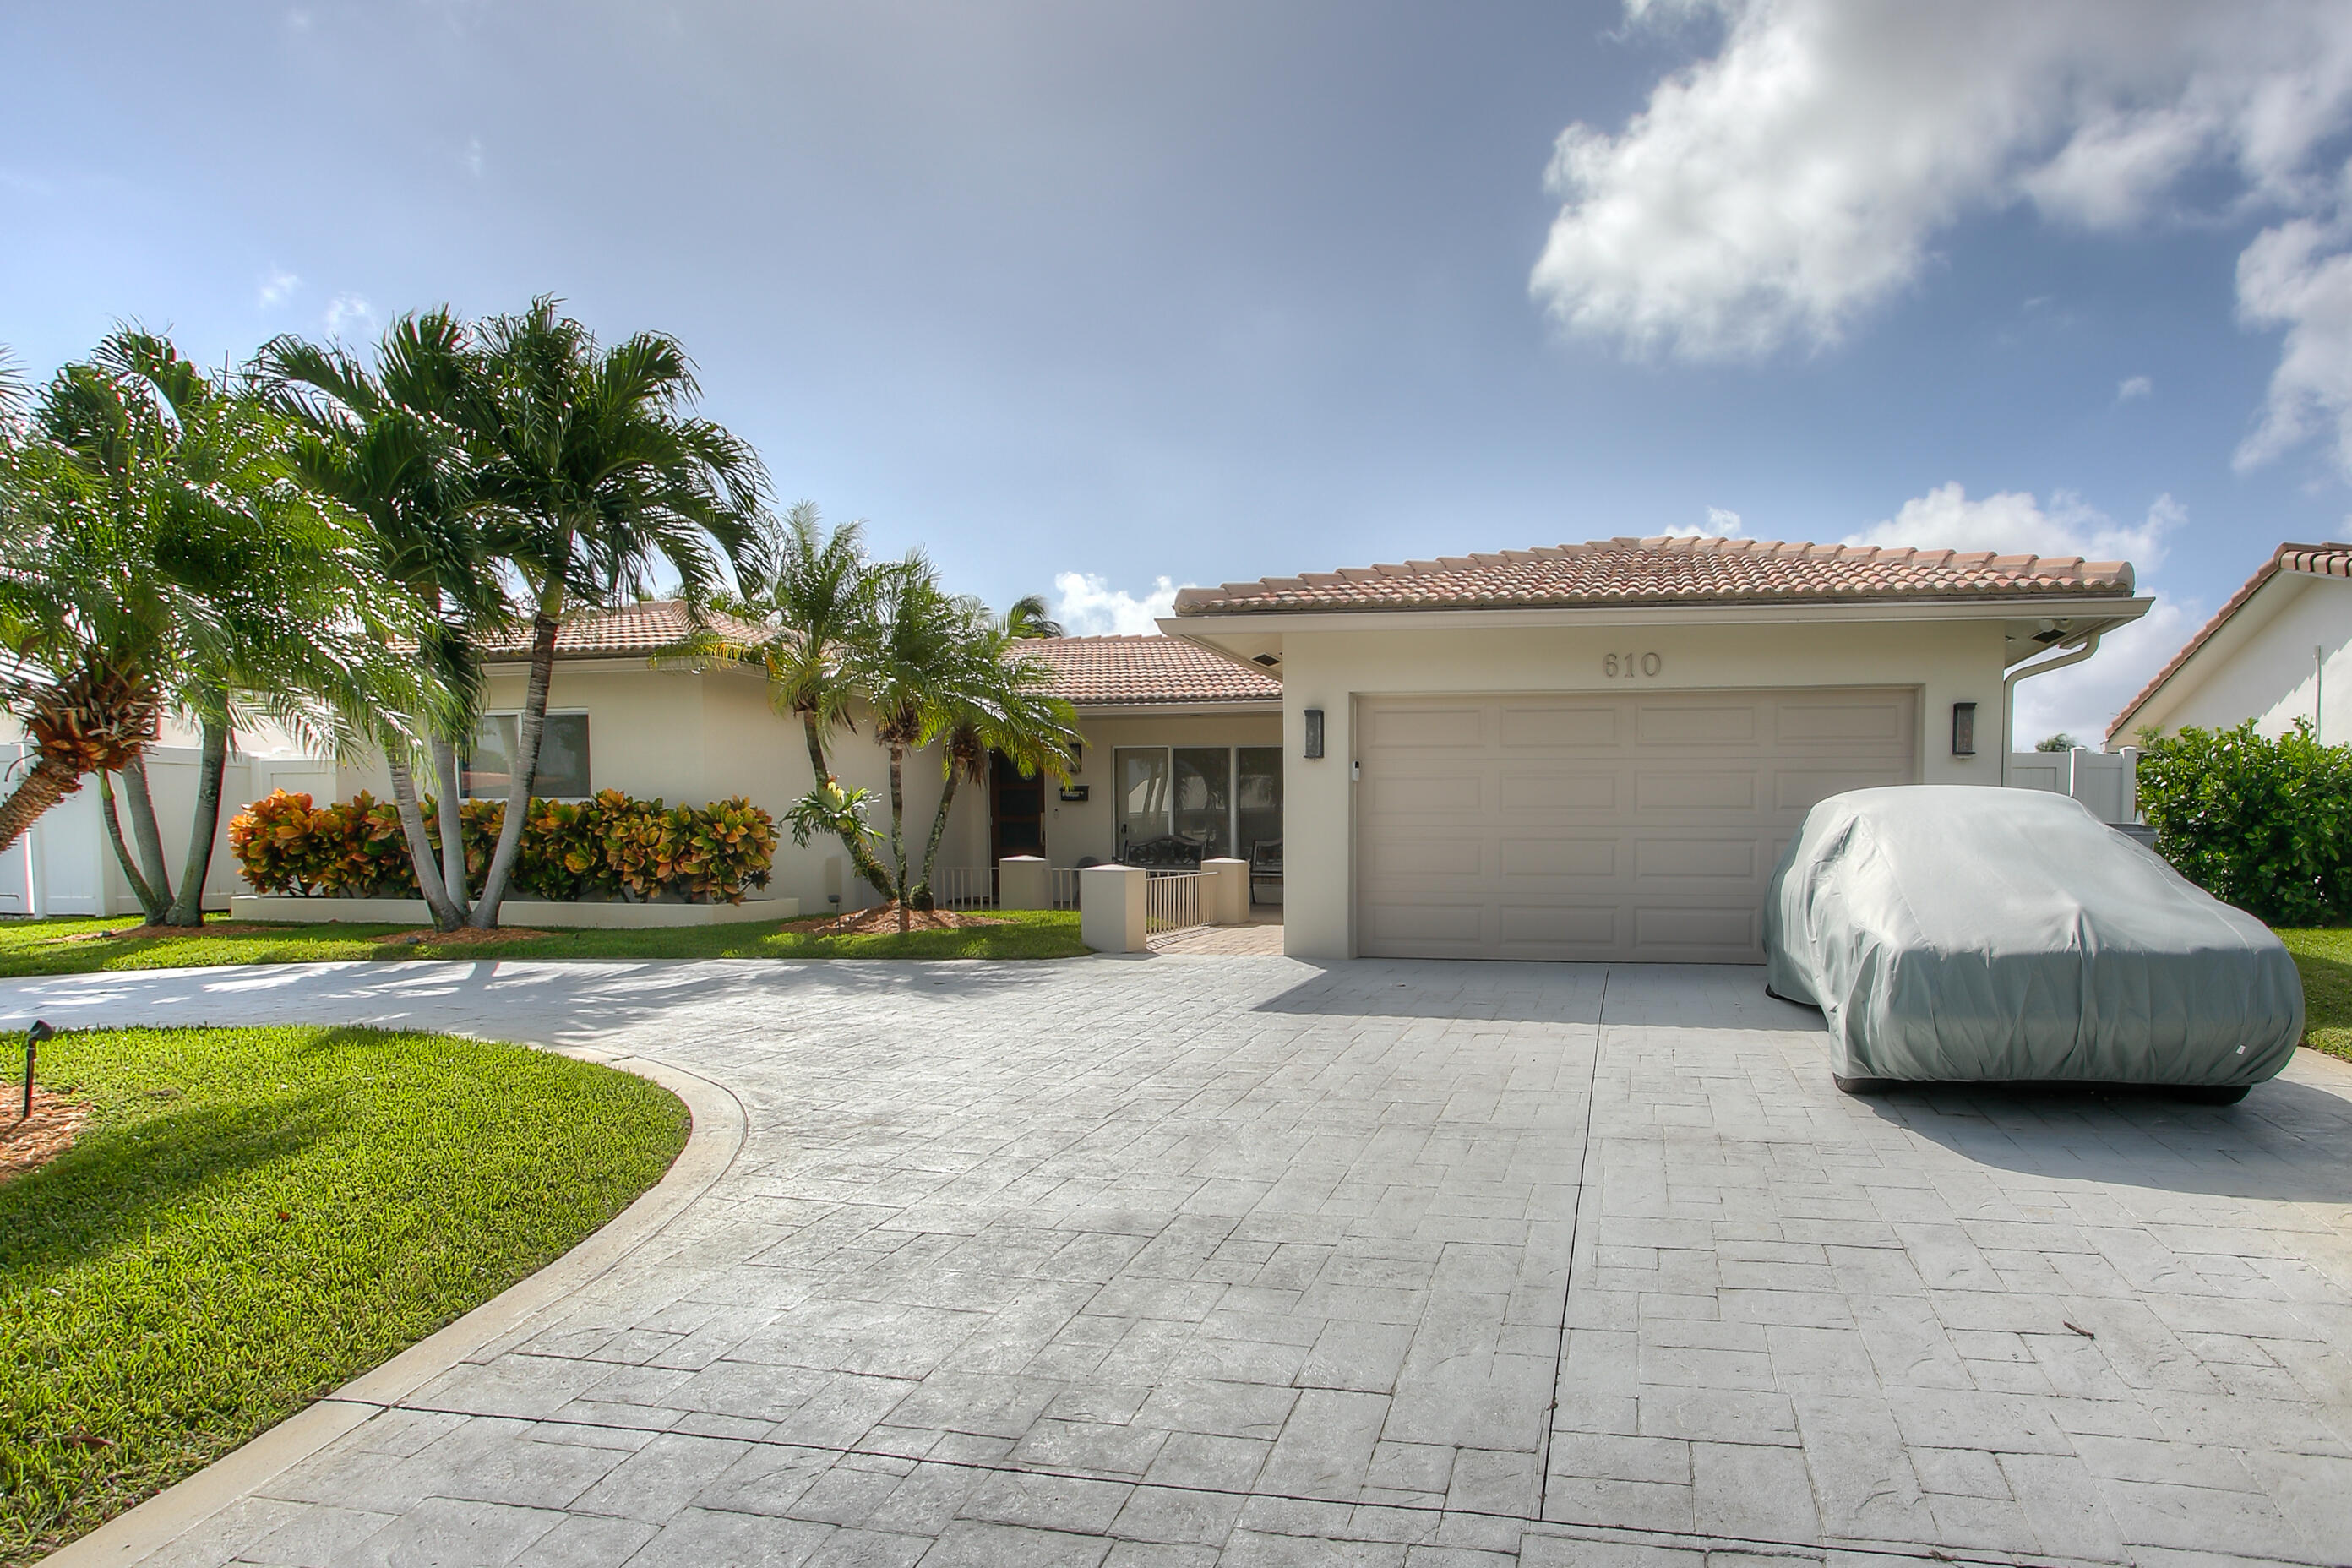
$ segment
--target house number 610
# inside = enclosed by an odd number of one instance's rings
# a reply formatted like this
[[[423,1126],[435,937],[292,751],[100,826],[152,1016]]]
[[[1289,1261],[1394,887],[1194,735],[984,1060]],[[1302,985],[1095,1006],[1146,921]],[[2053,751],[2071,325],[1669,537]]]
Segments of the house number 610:
[[[1605,656],[1603,665],[1605,677],[1612,678],[1656,677],[1662,670],[1662,656],[1654,651],[1638,653],[1611,653]]]

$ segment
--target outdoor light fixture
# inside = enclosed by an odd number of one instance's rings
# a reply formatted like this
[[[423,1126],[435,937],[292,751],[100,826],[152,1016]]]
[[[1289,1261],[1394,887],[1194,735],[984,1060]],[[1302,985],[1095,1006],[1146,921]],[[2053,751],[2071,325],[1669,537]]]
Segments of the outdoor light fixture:
[[[1304,709],[1304,757],[1310,759],[1321,759],[1324,755],[1324,710],[1318,708]]]
[[[37,1046],[53,1038],[55,1031],[46,1020],[37,1019],[26,1032],[25,1077],[24,1081],[22,1118],[29,1119],[33,1110],[35,1074]]]
[[[1955,756],[1972,756],[1976,754],[1975,728],[1977,703],[1973,701],[1962,701],[1952,704],[1951,753]]]

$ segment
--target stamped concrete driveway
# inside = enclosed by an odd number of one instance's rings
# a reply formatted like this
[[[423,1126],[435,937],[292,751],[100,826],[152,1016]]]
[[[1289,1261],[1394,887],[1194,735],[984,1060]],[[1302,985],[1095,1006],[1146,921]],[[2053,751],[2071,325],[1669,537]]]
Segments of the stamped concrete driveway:
[[[1851,1100],[1832,1089],[1816,1016],[1764,997],[1755,970],[1160,958],[1028,964],[412,965],[81,977],[5,988],[54,1020],[376,1020],[629,1048],[724,1084],[749,1119],[741,1152],[708,1193],[590,1286],[236,1502],[166,1553],[173,1563],[701,1564],[1683,1563],[1790,1560],[2343,1563],[2352,1537],[2352,1067],[2308,1053],[2237,1109],[2191,1109],[2154,1098],[1919,1091]]]

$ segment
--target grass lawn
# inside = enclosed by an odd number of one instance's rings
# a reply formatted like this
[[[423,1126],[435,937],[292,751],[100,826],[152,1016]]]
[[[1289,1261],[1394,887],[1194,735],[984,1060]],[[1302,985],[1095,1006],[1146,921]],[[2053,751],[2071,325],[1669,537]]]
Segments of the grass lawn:
[[[0,1184],[0,1564],[23,1564],[201,1467],[565,1253],[656,1183],[685,1143],[689,1117],[674,1095],[633,1075],[518,1047],[350,1027],[89,1030],[63,1034],[41,1050],[41,1083],[89,1102],[91,1117],[74,1147],[47,1164]]]
[[[437,945],[428,939],[413,946],[390,940],[415,933],[414,926],[349,924],[271,926],[267,933],[123,940],[92,935],[136,925],[136,916],[48,921],[0,920],[0,977],[151,968],[341,960],[453,958],[476,960],[772,958],[945,959],[1060,958],[1085,954],[1076,911],[991,911],[1003,922],[942,931],[829,936],[783,929],[783,922],[641,931],[578,931],[489,944]]]
[[[2282,929],[2277,932],[2294,958],[2304,984],[2306,1006],[2306,1040],[2311,1047],[2352,1060],[2352,928]]]

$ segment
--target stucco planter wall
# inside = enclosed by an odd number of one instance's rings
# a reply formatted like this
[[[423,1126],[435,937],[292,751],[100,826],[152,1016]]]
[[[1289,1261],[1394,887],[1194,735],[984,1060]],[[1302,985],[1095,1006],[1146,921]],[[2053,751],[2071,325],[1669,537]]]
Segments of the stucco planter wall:
[[[799,916],[799,899],[753,897],[740,904],[698,904],[538,901],[509,899],[500,905],[500,921],[509,926],[558,929],[643,929],[713,926],[788,920]],[[231,899],[231,919],[240,921],[320,923],[329,922],[429,924],[430,913],[422,899],[300,897],[281,895],[243,895]]]

